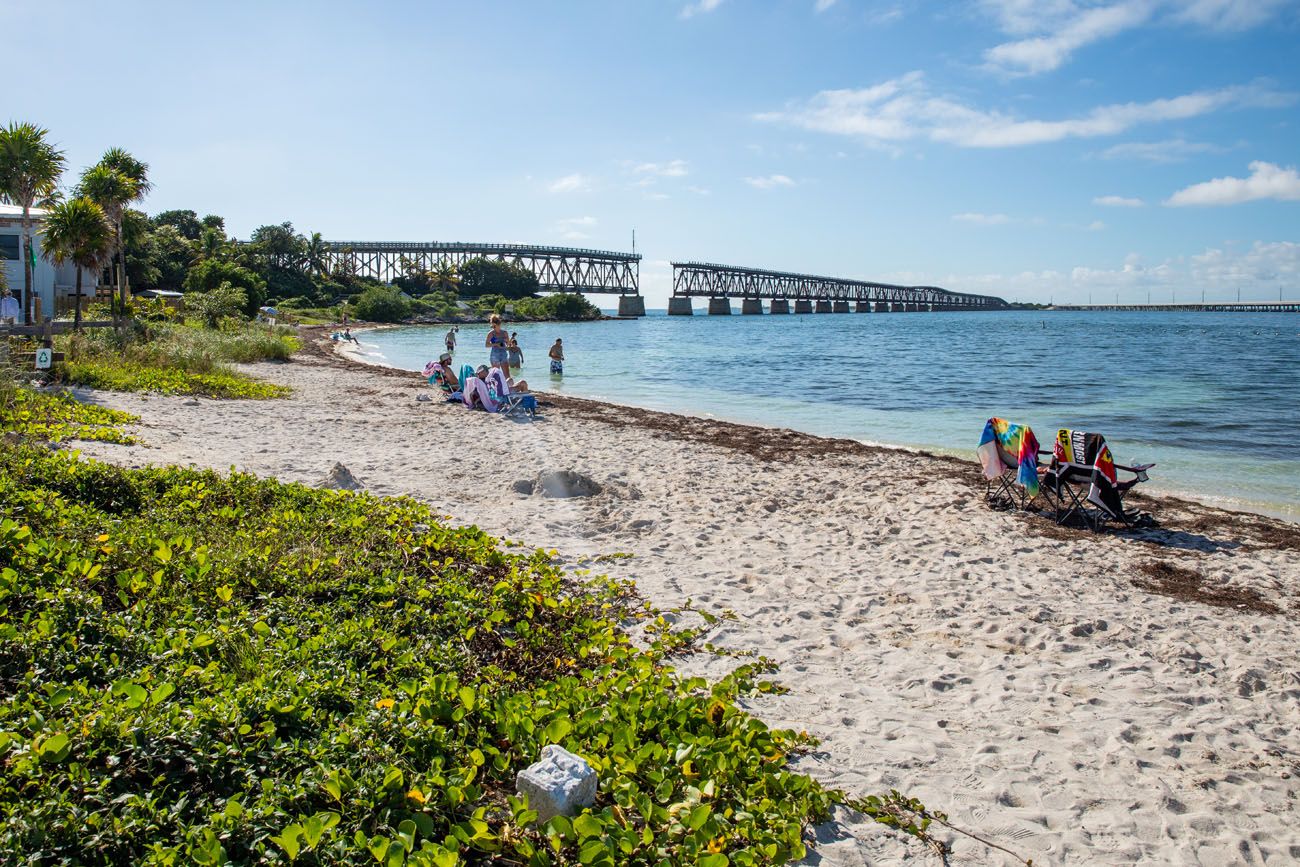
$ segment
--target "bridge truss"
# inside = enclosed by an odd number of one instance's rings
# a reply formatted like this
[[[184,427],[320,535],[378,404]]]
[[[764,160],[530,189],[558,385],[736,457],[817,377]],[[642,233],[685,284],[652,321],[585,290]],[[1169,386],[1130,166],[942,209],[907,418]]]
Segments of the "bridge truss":
[[[370,276],[388,283],[404,273],[408,264],[413,263],[422,269],[431,270],[443,262],[459,267],[471,259],[483,258],[516,264],[530,270],[537,278],[542,291],[639,295],[639,254],[572,248],[525,245],[451,242],[398,242],[328,241],[326,257],[329,268],[341,267],[362,276]]]
[[[909,305],[937,310],[993,310],[1007,308],[1007,302],[1001,298],[953,292],[931,286],[904,286],[733,266],[693,262],[673,263],[673,295],[679,297],[697,297],[758,299],[889,304],[899,308]]]

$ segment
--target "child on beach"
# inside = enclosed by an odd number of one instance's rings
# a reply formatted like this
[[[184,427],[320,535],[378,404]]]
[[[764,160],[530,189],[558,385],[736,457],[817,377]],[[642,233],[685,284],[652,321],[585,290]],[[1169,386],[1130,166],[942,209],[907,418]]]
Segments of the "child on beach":
[[[509,366],[512,368],[522,368],[523,364],[523,354],[517,340],[517,332],[512,332],[510,336],[510,340],[508,348],[508,354]]]
[[[554,375],[563,375],[563,363],[564,357],[561,337],[557,339],[549,351],[550,363],[550,373]]]

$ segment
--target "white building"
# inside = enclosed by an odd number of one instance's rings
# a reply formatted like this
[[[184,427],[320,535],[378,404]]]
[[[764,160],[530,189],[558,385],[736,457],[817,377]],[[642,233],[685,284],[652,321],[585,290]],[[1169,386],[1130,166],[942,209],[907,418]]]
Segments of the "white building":
[[[46,214],[44,210],[34,208],[30,211],[33,227],[33,238],[36,256],[36,266],[33,273],[32,288],[34,294],[40,301],[42,316],[55,316],[57,297],[60,310],[75,294],[76,267],[69,262],[57,267],[42,257],[41,224]],[[22,211],[20,207],[0,203],[0,265],[4,268],[8,286],[19,302],[25,316],[27,312],[27,300],[24,295],[24,272],[22,258]],[[94,298],[98,281],[98,273],[84,272],[82,279],[82,294]]]

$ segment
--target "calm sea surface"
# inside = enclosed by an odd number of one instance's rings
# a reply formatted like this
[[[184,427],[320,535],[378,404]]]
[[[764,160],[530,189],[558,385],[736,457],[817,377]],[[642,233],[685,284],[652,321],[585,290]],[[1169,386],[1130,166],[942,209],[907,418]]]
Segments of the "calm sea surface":
[[[522,374],[533,388],[626,404],[973,457],[985,420],[993,414],[1031,425],[1046,449],[1059,426],[1105,433],[1119,463],[1156,461],[1149,489],[1300,520],[1300,317],[1289,314],[1010,312],[1004,313],[854,314],[712,317],[698,313],[693,317],[668,317],[659,311],[637,321],[513,324],[526,357]],[[363,333],[361,347],[377,361],[417,371],[441,352],[446,326],[408,327]],[[462,326],[456,364],[487,362],[486,325]],[[567,360],[563,378],[549,376],[546,352],[556,337],[563,338]]]

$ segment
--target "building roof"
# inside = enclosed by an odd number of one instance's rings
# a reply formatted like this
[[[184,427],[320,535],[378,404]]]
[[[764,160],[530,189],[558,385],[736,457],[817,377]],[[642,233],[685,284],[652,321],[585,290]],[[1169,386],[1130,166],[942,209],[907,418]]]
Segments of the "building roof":
[[[22,215],[22,207],[15,205],[0,203],[0,219],[19,219]],[[29,212],[32,217],[44,217],[48,212],[44,209],[33,207]]]

